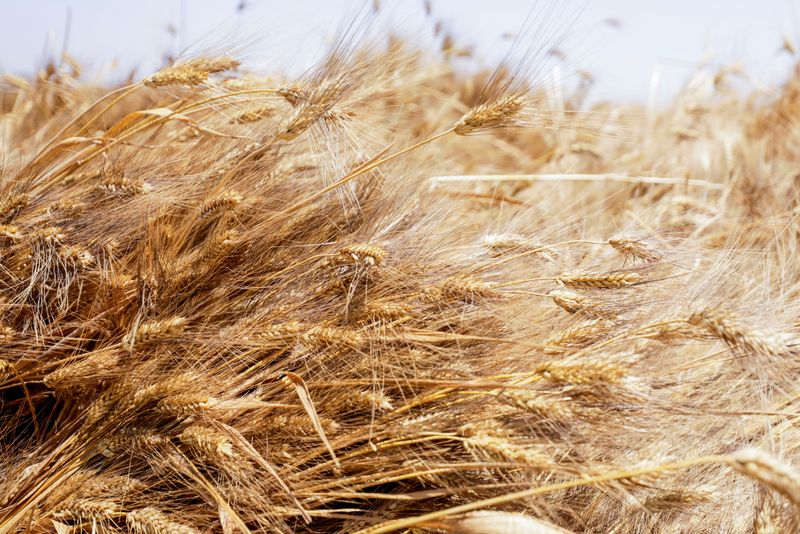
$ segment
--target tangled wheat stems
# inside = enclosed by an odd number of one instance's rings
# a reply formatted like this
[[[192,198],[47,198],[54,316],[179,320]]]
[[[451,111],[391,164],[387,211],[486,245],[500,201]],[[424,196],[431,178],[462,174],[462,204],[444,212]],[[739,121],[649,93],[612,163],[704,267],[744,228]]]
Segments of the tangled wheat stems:
[[[709,100],[690,84],[669,108],[644,120],[641,109],[619,104],[589,107],[578,93],[555,103],[536,85],[499,71],[469,75],[394,40],[389,46],[358,47],[346,39],[313,69],[297,79],[257,76],[226,55],[188,58],[121,88],[92,88],[68,69],[53,65],[31,80],[11,78],[0,84],[0,118],[3,122],[0,219],[0,532],[465,532],[535,528],[545,532],[613,532],[793,530],[797,503],[797,312],[795,131],[787,121],[797,107],[797,79],[791,79],[774,100],[743,99],[719,85]]]

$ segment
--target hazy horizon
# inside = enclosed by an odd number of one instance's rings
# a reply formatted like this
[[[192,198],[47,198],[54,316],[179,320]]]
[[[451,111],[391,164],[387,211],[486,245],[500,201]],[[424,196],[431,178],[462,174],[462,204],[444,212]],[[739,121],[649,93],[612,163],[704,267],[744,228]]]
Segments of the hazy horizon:
[[[256,0],[221,0],[212,2],[189,0],[105,2],[98,0],[12,0],[4,2],[0,22],[0,71],[30,74],[50,54],[59,54],[64,44],[71,55],[87,66],[88,73],[103,79],[123,77],[135,67],[141,76],[163,64],[164,57],[185,50],[218,49],[224,43],[234,42],[249,64],[263,70],[280,70],[297,73],[311,65],[335,30],[373,5],[362,0],[297,0],[291,3]],[[550,25],[566,32],[564,71],[588,70],[595,78],[594,97],[644,102],[651,96],[654,80],[658,99],[671,96],[702,61],[721,66],[739,61],[755,79],[773,83],[783,78],[794,61],[790,54],[779,50],[784,37],[796,43],[800,35],[798,13],[788,0],[773,0],[757,3],[745,0],[696,2],[681,0],[642,3],[631,0],[579,0],[560,3]],[[550,2],[496,0],[490,9],[476,0],[432,0],[430,16],[425,13],[423,0],[404,2],[383,2],[377,27],[398,31],[414,44],[433,48],[432,29],[436,22],[462,46],[474,46],[477,64],[491,65],[501,58],[512,42],[507,34],[519,31],[526,17],[557,5]]]

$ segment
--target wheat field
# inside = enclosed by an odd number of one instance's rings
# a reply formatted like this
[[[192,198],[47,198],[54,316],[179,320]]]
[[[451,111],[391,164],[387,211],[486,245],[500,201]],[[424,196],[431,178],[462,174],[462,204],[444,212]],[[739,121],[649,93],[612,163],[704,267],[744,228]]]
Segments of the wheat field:
[[[737,69],[700,70],[671,103],[656,111],[620,102],[587,104],[591,76],[564,92],[552,91],[508,67],[473,74],[453,67],[453,50],[433,56],[397,38],[370,44],[344,36],[316,66],[298,78],[252,71],[225,53],[185,57],[143,78],[113,87],[84,82],[80,66],[66,54],[29,79],[6,74],[0,85],[0,532],[246,533],[786,533],[797,532],[800,480],[799,384],[800,70],[781,87],[736,89]]]

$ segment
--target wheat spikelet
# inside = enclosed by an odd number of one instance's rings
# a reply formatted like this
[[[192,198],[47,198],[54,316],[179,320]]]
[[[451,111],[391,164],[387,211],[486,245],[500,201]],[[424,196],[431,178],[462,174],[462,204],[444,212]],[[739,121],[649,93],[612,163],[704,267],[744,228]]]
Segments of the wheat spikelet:
[[[517,251],[532,247],[529,240],[519,235],[506,233],[504,234],[487,234],[482,241],[482,245],[486,248],[497,253],[503,253],[511,251]]]
[[[99,441],[96,449],[99,454],[108,458],[114,458],[122,454],[133,454],[140,451],[144,451],[161,444],[165,441],[164,437],[144,429],[128,428],[121,432],[115,433],[103,438]]]
[[[339,256],[337,263],[350,263],[352,262],[369,266],[380,266],[386,255],[386,251],[381,246],[366,244],[355,244],[340,248],[338,252]]]
[[[30,202],[28,195],[19,193],[21,194],[13,194],[6,197],[2,200],[0,200],[0,223],[7,223],[14,219],[22,209],[24,209]]]
[[[486,298],[496,296],[497,292],[494,284],[469,275],[455,276],[446,279],[438,285],[425,290],[428,297],[436,298],[463,300],[469,302],[477,298]]]
[[[278,138],[285,141],[291,141],[295,139],[320,120],[325,119],[333,119],[337,116],[333,111],[333,106],[340,97],[343,88],[340,80],[327,80],[308,93],[303,100],[299,102],[295,113],[280,130]],[[288,99],[289,93],[285,93],[281,95]]]
[[[375,410],[382,411],[394,409],[391,399],[387,395],[380,391],[372,390],[355,390],[346,400],[346,406],[352,409],[365,409],[370,411]]]
[[[124,171],[118,168],[112,167],[103,172],[101,181],[88,189],[91,196],[102,198],[128,198],[143,195],[153,191],[153,187],[141,178],[128,176]]]
[[[43,381],[46,386],[57,391],[64,391],[75,388],[82,389],[96,384],[95,379],[112,376],[121,360],[120,354],[115,351],[100,351],[99,353],[91,354],[79,361],[65,365],[59,369],[48,374],[44,377]]]
[[[477,432],[466,437],[463,443],[467,451],[478,456],[484,455],[501,461],[524,465],[535,468],[544,468],[550,464],[550,458],[542,452],[516,445],[507,438],[494,436],[484,432]]]
[[[234,191],[227,191],[205,202],[202,206],[200,212],[201,219],[207,219],[221,212],[228,211],[232,211],[238,207],[242,200],[242,195]]]
[[[97,178],[101,176],[102,172],[103,171],[99,168],[92,169],[70,174],[64,178],[66,183],[72,183],[81,182]],[[63,199],[60,199],[58,202]]]
[[[241,64],[236,59],[229,57],[219,57],[217,58],[195,58],[163,68],[157,72],[143,80],[144,84],[151,87],[158,87],[176,85],[195,86],[205,82],[210,74],[236,69]]]
[[[18,337],[20,335],[13,328],[7,325],[0,325],[0,341],[10,341]]]
[[[578,324],[569,328],[556,332],[543,340],[543,344],[548,346],[545,350],[546,353],[558,353],[569,349],[585,347],[610,332],[614,325],[612,322],[601,319],[592,319]]]
[[[533,253],[537,256],[542,257],[551,261],[555,261],[558,257],[558,253],[553,248],[533,242],[525,237],[509,233],[501,234],[489,234],[485,235],[482,241],[482,245],[495,257],[505,255],[518,253]]]
[[[139,180],[134,180],[123,177],[115,177],[104,180],[92,190],[99,195],[105,197],[131,197],[145,194],[152,191],[152,186],[146,182]]]
[[[548,362],[538,367],[536,371],[549,380],[572,384],[596,384],[601,383],[618,384],[626,374],[625,369],[610,362],[590,361],[583,361],[579,363],[563,362]]]
[[[278,340],[296,337],[308,329],[308,326],[303,323],[295,321],[288,321],[290,322],[272,325],[257,332],[256,337],[271,340]]]
[[[364,307],[363,314],[367,319],[388,322],[398,321],[410,319],[412,309],[410,305],[404,304],[399,302],[385,301],[371,301]]]
[[[211,163],[206,172],[209,178],[214,179],[222,177],[232,169],[245,157],[250,154],[257,153],[264,148],[264,143],[255,141],[240,147],[232,149],[226,153],[218,160]]]
[[[623,256],[628,257],[646,262],[655,262],[662,259],[663,255],[654,249],[645,242],[641,240],[621,236],[608,239],[608,243]]]
[[[455,123],[454,130],[457,135],[467,135],[487,130],[510,126],[514,124],[524,107],[524,99],[520,96],[502,96],[491,102],[478,105],[470,110]]]
[[[572,314],[582,313],[587,315],[608,318],[614,318],[617,314],[613,309],[584,294],[569,289],[561,288],[554,288],[548,292],[554,303],[566,311]]]
[[[691,314],[688,320],[690,325],[704,328],[733,348],[741,349],[757,354],[767,356],[785,356],[793,353],[787,343],[785,338],[777,334],[769,334],[744,327],[739,323],[734,315],[714,308],[705,308]]]
[[[213,397],[205,393],[184,393],[186,394],[171,395],[159,401],[156,407],[157,411],[170,415],[183,418],[202,413],[207,410],[211,409],[218,405],[219,401]]]
[[[346,329],[332,327],[314,326],[307,330],[302,336],[303,341],[311,345],[342,345],[352,347],[359,347],[363,342],[363,336],[359,333],[355,331]]]
[[[310,436],[315,434],[316,430],[311,420],[306,413],[301,415],[276,415],[268,418],[265,422],[265,428],[273,431],[296,432],[306,436]],[[341,429],[341,425],[329,417],[319,416],[319,422],[326,434],[332,435],[338,433]]]
[[[284,372],[279,378],[280,382],[288,389],[293,391],[297,396],[314,427],[320,439],[330,455],[334,463],[337,468],[341,466],[333,447],[326,434],[308,388],[304,380],[298,374],[291,372]]]
[[[114,291],[124,292],[135,288],[136,282],[132,276],[122,273],[115,273],[106,280],[105,282],[108,288]]]
[[[82,269],[86,269],[92,266],[95,261],[95,258],[93,254],[81,246],[68,245],[63,247],[59,251],[59,257],[63,260]]]
[[[129,389],[124,382],[115,382],[98,396],[94,398],[86,411],[86,417],[85,421],[87,425],[92,425],[102,420],[111,412],[115,410],[124,410],[128,404],[119,402],[120,398],[125,394],[129,393]]]
[[[133,350],[135,344],[145,344],[152,343],[176,337],[182,334],[188,322],[187,318],[179,317],[173,317],[171,318],[147,321],[140,324],[137,330],[130,332],[123,341],[123,347],[127,350]]]
[[[0,482],[0,488],[3,488],[0,492],[0,506],[4,506],[12,502],[13,498],[22,487],[26,483],[30,480],[45,466],[45,461],[32,463],[20,471],[12,474],[10,471],[7,471],[8,475],[4,481]]]
[[[667,490],[660,492],[655,495],[648,496],[644,503],[645,508],[649,511],[654,513],[681,510],[703,503],[710,501],[714,494],[708,491],[684,489],[677,489],[675,490]]]
[[[101,520],[111,517],[118,509],[118,505],[111,501],[87,499],[70,499],[61,505],[61,508],[56,510],[52,515],[57,519],[68,519],[82,521],[97,519]]]
[[[50,246],[62,243],[66,237],[61,228],[54,226],[43,227],[30,233],[28,237],[32,246],[45,247],[49,248]]]
[[[754,534],[780,534],[786,531],[783,527],[781,515],[779,509],[771,492],[767,491],[762,493],[754,518],[754,523],[753,528]]]
[[[205,243],[199,259],[199,263],[209,262],[220,259],[226,258],[233,253],[236,248],[244,243],[239,233],[235,230],[225,230],[214,234],[212,238]]]
[[[64,197],[50,204],[50,205],[47,209],[47,214],[53,219],[62,221],[73,218],[81,214],[85,210],[86,205],[78,200],[70,198]]]
[[[182,431],[179,436],[180,441],[188,447],[212,458],[230,458],[234,455],[232,444],[228,437],[209,427],[197,424],[189,426]]]
[[[230,122],[233,123],[249,123],[256,122],[273,115],[276,111],[274,107],[267,105],[243,111],[233,117]]]
[[[576,415],[576,410],[568,403],[561,400],[553,400],[528,394],[510,391],[498,395],[498,400],[503,403],[521,410],[530,412],[546,420],[549,419],[561,421],[568,419]]]
[[[149,507],[128,512],[125,517],[128,528],[133,534],[199,534],[199,531],[193,528],[171,520],[167,515],[155,508]]]
[[[47,501],[60,507],[70,501],[81,498],[97,498],[108,494],[102,491],[98,492],[88,491],[87,486],[95,481],[94,476],[99,474],[96,470],[85,469],[81,469],[70,477],[62,484],[53,490],[47,497]]]
[[[748,448],[736,452],[732,457],[731,466],[736,470],[758,481],[768,487],[782,494],[797,506],[800,506],[800,472],[794,466],[783,463],[761,450],[753,448]]]
[[[268,90],[272,85],[273,80],[269,77],[260,77],[254,76],[248,73],[245,73],[244,77],[235,77],[227,78],[221,81],[221,85],[226,89],[235,92],[251,90]]]
[[[130,395],[130,403],[136,405],[144,405],[161,398],[176,394],[184,391],[201,379],[201,376],[193,372],[185,372],[178,375],[166,377],[162,377],[158,380],[145,386],[137,385],[134,391]],[[124,390],[127,389],[125,384],[118,383]]]
[[[557,288],[550,291],[548,294],[556,304],[568,312],[573,314],[585,310],[590,301],[590,297],[574,291]]]
[[[195,127],[189,126],[182,131],[176,138],[179,142],[183,143],[191,141],[196,139],[200,137],[202,133],[199,129]]]
[[[700,133],[696,130],[689,128],[678,127],[674,127],[670,129],[670,133],[676,136],[679,140],[684,141],[688,140],[697,139],[700,137]]]
[[[0,357],[0,379],[4,379],[12,375],[13,369],[13,364],[9,361]]]
[[[299,85],[288,85],[278,89],[277,93],[287,101],[291,105],[295,107],[299,105],[307,99],[307,94]]]
[[[565,286],[575,288],[609,289],[627,287],[641,282],[643,279],[642,275],[636,272],[622,271],[602,273],[571,273],[560,275],[556,280]]]
[[[573,143],[569,145],[569,151],[576,154],[581,154],[588,155],[601,161],[603,158],[602,154],[594,147],[588,143],[582,143]]]
[[[666,322],[644,325],[636,330],[637,335],[643,337],[668,343],[678,340],[703,338],[704,334],[696,328],[682,320],[675,320]]]
[[[19,231],[21,230],[16,226],[10,225],[0,225],[0,244],[9,244],[19,240],[23,238],[23,234]]]

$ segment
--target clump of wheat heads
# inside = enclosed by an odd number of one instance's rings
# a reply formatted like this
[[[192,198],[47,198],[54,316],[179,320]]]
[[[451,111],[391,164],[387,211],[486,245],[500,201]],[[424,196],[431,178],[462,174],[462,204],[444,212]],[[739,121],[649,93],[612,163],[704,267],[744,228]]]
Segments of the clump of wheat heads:
[[[673,105],[645,120],[630,105],[608,104],[584,113],[586,84],[558,99],[506,68],[472,75],[426,59],[398,39],[381,48],[345,35],[313,69],[296,79],[248,74],[234,57],[212,55],[183,59],[125,87],[100,89],[82,81],[73,61],[51,64],[31,80],[9,76],[0,81],[0,263],[0,532],[387,532],[410,528],[423,532],[710,532],[791,531],[796,519],[798,446],[795,332],[799,323],[796,168],[800,133],[788,119],[800,112],[800,74],[790,79],[770,103],[743,97],[727,89],[725,68],[715,73],[714,96],[692,81]],[[710,292],[718,306],[697,307],[698,296]],[[431,175],[465,181],[431,186]],[[781,462],[765,454],[780,443]]]

